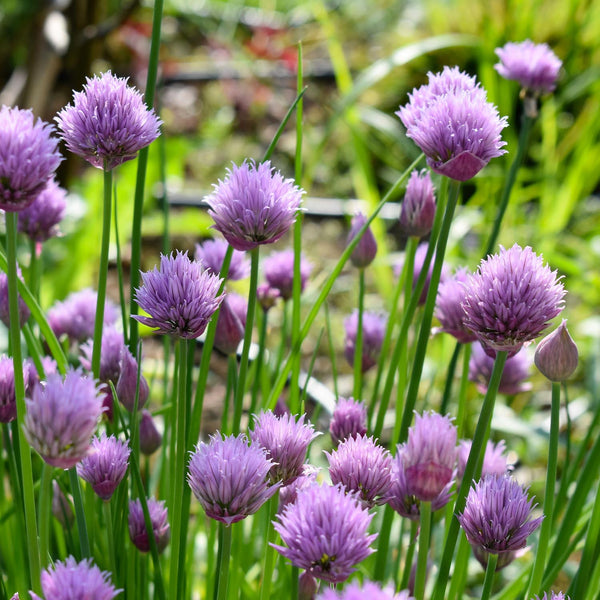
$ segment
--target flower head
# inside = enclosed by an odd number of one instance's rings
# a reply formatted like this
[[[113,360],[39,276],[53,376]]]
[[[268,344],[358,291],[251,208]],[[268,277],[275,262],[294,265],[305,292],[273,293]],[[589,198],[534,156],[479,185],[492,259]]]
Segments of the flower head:
[[[553,332],[541,340],[536,349],[534,360],[536,366],[540,372],[550,380],[556,382],[566,381],[574,372],[578,363],[578,350],[566,327],[566,320],[563,320],[558,328]]]
[[[500,118],[496,107],[487,101],[486,93],[474,79],[459,71],[457,67],[453,69],[446,67],[440,74],[428,74],[429,82],[409,95],[409,102],[396,113],[407,129],[407,134],[426,155],[428,164],[434,171],[460,181],[465,181],[473,177],[493,158],[506,153],[502,148],[506,143],[501,140],[501,130],[507,126],[506,117]]]
[[[265,449],[255,442],[249,444],[245,434],[223,438],[219,435],[211,436],[209,443],[200,442],[191,457],[189,465],[188,483],[208,516],[229,525],[254,513],[279,489],[279,484],[270,485],[269,473],[273,463],[267,456]]]
[[[142,273],[142,286],[136,290],[136,299],[140,307],[151,316],[133,316],[140,322],[150,327],[157,327],[159,333],[170,334],[187,339],[195,339],[204,332],[213,314],[219,306],[224,296],[218,294],[222,280],[217,276],[204,269],[200,263],[190,260],[186,253],[177,252],[175,256],[161,256],[160,269]]]
[[[137,410],[141,409],[145,405],[149,395],[149,387],[145,378],[140,372],[138,362],[133,356],[126,345],[121,348],[119,360],[119,373],[115,388],[118,399],[129,412],[133,412],[136,405],[136,393],[137,395]]]
[[[368,535],[368,529],[372,516],[361,504],[354,494],[347,494],[342,486],[316,486],[310,486],[299,492],[295,502],[286,506],[274,526],[286,546],[272,545],[281,554],[291,560],[293,565],[308,571],[317,578],[336,583],[346,580],[355,569],[352,567],[374,552],[370,545],[378,534]]]
[[[317,598],[317,600],[363,600],[367,598],[370,600],[413,600],[409,592],[405,590],[396,594],[392,588],[388,587],[382,589],[379,584],[365,580],[361,585],[357,583],[352,583],[345,587],[343,591],[336,591],[329,588],[324,590]]]
[[[453,276],[446,279],[439,284],[434,315],[440,322],[442,326],[435,331],[448,333],[456,338],[459,343],[470,343],[477,339],[474,333],[464,325],[465,314],[462,306],[466,292],[465,284],[468,280],[467,269],[459,269]]]
[[[160,119],[156,115],[153,109],[149,110],[143,100],[141,93],[127,84],[127,78],[118,78],[109,71],[97,77],[87,78],[82,92],[74,92],[73,105],[69,104],[58,113],[56,120],[63,139],[70,151],[80,156],[96,167],[107,170],[111,170],[122,163],[135,158],[139,150],[147,146],[159,136]]]
[[[305,423],[305,414],[297,418],[289,413],[277,417],[272,411],[261,411],[255,418],[254,426],[250,433],[250,439],[266,450],[267,457],[273,462],[269,474],[273,483],[282,481],[282,485],[288,485],[295,479],[302,474],[303,467],[309,445],[317,435],[311,423]]]
[[[8,423],[16,419],[17,415],[14,369],[14,359],[3,354],[0,358],[0,423]],[[23,364],[23,373],[25,385],[27,388],[29,377],[29,369],[27,363]]]
[[[101,348],[101,360],[99,378],[101,382],[113,382],[116,386],[121,370],[121,356],[125,345],[123,333],[117,330],[114,326],[106,328],[103,332]],[[91,367],[93,347],[93,340],[89,339],[86,343],[81,346],[82,355],[81,362],[85,369],[91,372]]]
[[[508,395],[512,395],[528,391],[533,387],[527,380],[530,376],[532,361],[531,357],[526,348],[522,348],[517,353],[506,360],[498,388],[498,392]],[[479,391],[484,394],[486,393],[493,370],[494,360],[484,349],[478,341],[473,344],[469,365],[469,380],[475,382]]]
[[[347,491],[355,492],[366,507],[371,508],[377,504],[383,503],[381,498],[388,492],[391,485],[392,458],[388,451],[377,443],[372,437],[358,436],[349,438],[340,443],[337,449],[330,453],[326,452],[331,480],[334,485],[339,483],[343,485]]]
[[[278,290],[280,295],[284,300],[288,300],[292,297],[293,289],[294,263],[294,251],[290,249],[273,253],[265,259],[262,266],[264,275],[269,286]],[[301,254],[300,261],[300,285],[301,291],[303,291],[312,270],[312,264]]]
[[[280,490],[278,512],[281,513],[286,505],[295,502],[298,494],[301,490],[314,485],[318,485],[317,478],[320,469],[305,462],[302,469],[302,474],[300,475],[289,484],[281,487]]]
[[[8,284],[8,274],[0,270],[0,320],[8,327],[10,327],[9,293]],[[19,293],[18,294],[18,313],[19,323],[21,327],[26,323],[29,318],[31,313],[29,308]],[[17,275],[19,279],[23,280],[22,274],[19,266],[17,264]]]
[[[422,237],[428,234],[431,230],[435,216],[436,206],[434,188],[429,171],[424,170],[420,172],[415,169],[411,174],[406,188],[406,192],[401,207],[399,222],[401,230],[408,236]]]
[[[555,89],[558,76],[562,63],[547,44],[536,44],[529,40],[518,43],[510,42],[501,48],[497,48],[495,51],[501,62],[493,66],[499,74],[506,79],[518,81],[522,87],[536,95],[550,93]]]
[[[245,330],[245,318],[243,323],[232,307],[230,301],[233,294],[228,294],[221,303],[216,328],[214,342],[214,346],[223,353],[228,355],[236,352],[239,345],[243,339]]]
[[[159,501],[152,498],[147,498],[147,505],[153,532],[159,554],[165,549],[170,539],[170,527],[167,519],[168,515],[164,501]],[[150,542],[145,523],[142,505],[139,498],[134,501],[130,501],[129,508],[128,526],[131,542],[142,552],[150,552]]]
[[[515,480],[508,475],[500,476],[487,475],[481,479],[470,489],[463,513],[457,517],[473,549],[476,557],[485,568],[488,554],[499,554],[498,569],[507,565],[514,557],[515,552],[525,547],[527,538],[541,524],[543,517],[532,519],[533,500],[527,498],[527,491]]]
[[[363,234],[360,240],[354,249],[350,257],[352,264],[358,268],[364,268],[374,261],[377,251],[377,243],[369,226]],[[353,217],[350,230],[347,237],[347,246],[355,238],[366,222],[367,218],[364,214],[359,212]]]
[[[498,351],[508,351],[510,356],[516,354],[523,344],[536,338],[548,325],[550,320],[563,310],[565,290],[556,273],[543,263],[542,257],[535,254],[530,247],[522,248],[516,244],[508,250],[501,247],[500,253],[488,257],[481,262],[477,272],[469,277],[463,306],[465,313],[465,325],[472,330],[488,353],[493,356]]]
[[[103,410],[102,401],[98,394],[95,380],[84,376],[79,371],[69,370],[64,379],[58,374],[48,375],[45,386],[37,386],[33,389],[32,398],[26,400],[27,410],[24,423],[25,436],[30,444],[48,464],[64,469],[71,468],[87,455],[90,449],[91,438],[97,426]]]
[[[93,438],[90,451],[77,466],[77,472],[79,476],[90,484],[98,496],[104,500],[109,500],[126,473],[128,466],[128,460],[131,451],[127,443],[120,441],[112,435],[108,438],[103,431],[102,436]]]
[[[250,250],[260,245],[273,243],[282,237],[294,223],[303,192],[291,179],[287,180],[267,162],[257,164],[244,161],[239,167],[234,165],[228,171],[227,177],[216,185],[214,191],[206,200],[210,207],[209,213],[215,221],[214,227],[221,232],[228,242],[237,250]]]
[[[336,445],[348,438],[366,434],[367,430],[367,409],[366,404],[362,401],[355,400],[352,397],[348,398],[339,397],[335,406],[330,423],[329,430],[333,441]]]
[[[486,446],[481,473],[481,477],[488,475],[501,476],[509,472],[509,468],[508,459],[506,455],[506,446],[504,441],[502,440],[495,444],[488,439]],[[472,444],[472,440],[459,440],[458,456],[457,479],[462,479],[471,448]]]
[[[54,179],[50,179],[32,203],[18,214],[18,230],[26,234],[31,240],[37,242],[43,242],[54,236],[58,235],[58,225],[63,218],[66,207],[66,199],[67,193]]]
[[[536,594],[535,598],[538,600],[570,600],[569,596],[566,596],[563,592],[559,592],[557,593],[553,591],[551,591],[549,596],[545,591],[542,598],[539,598]]]
[[[363,316],[362,359],[362,371],[365,372],[374,366],[378,360],[385,333],[385,318],[379,314],[365,311]],[[344,320],[345,334],[346,332],[344,354],[350,366],[354,364],[354,359],[356,339],[358,328],[358,310],[355,310],[351,315]]]
[[[277,300],[281,295],[278,289],[272,287],[267,283],[263,283],[258,285],[257,290],[257,299],[261,307],[265,313],[269,311],[276,304]]]
[[[62,159],[57,147],[59,141],[50,135],[54,130],[52,126],[38,119],[34,120],[33,111],[4,106],[0,107],[0,208],[8,212],[18,212],[30,205],[44,188],[58,166]]]
[[[220,238],[205,241],[201,244],[196,244],[194,259],[202,263],[204,267],[214,274],[219,276],[222,267],[226,252],[229,246],[228,242]],[[230,264],[226,279],[231,280],[239,280],[247,278],[250,274],[250,263],[244,252],[233,250]]]

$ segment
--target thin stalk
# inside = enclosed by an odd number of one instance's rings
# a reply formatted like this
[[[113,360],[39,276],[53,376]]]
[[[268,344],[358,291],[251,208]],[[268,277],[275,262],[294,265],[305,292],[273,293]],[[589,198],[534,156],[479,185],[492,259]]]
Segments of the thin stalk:
[[[117,208],[118,204],[116,183],[113,188],[113,196],[114,200],[113,205],[113,217],[115,234],[116,250],[118,285],[119,296],[121,312],[122,323],[125,343],[128,344],[128,322],[124,289],[123,264],[122,266],[121,249],[118,221],[118,212]]]
[[[469,369],[469,366],[472,349],[472,344],[464,344],[463,366],[459,390],[457,414],[456,420],[457,434],[458,440],[462,437],[464,426],[465,417]]]
[[[46,567],[50,558],[49,552],[50,519],[52,504],[52,477],[53,467],[45,462],[42,467],[42,473],[38,500],[39,538],[40,557],[41,567]]]
[[[109,557],[109,561],[111,572],[116,579],[117,576],[117,571],[115,543],[111,506],[111,501],[102,501],[105,522]]]
[[[216,570],[217,585],[216,590],[216,600],[227,600],[227,595],[231,550],[231,527],[219,521],[219,553]]]
[[[364,303],[365,291],[365,275],[364,270],[362,267],[359,271],[358,309],[358,318],[354,354],[354,380],[353,397],[358,400],[362,398],[362,370],[363,324]]]
[[[90,546],[83,502],[79,480],[75,467],[74,467],[69,470],[69,478],[71,486],[71,490],[75,512],[79,536],[81,554],[83,558],[91,557]]]
[[[484,583],[481,598],[481,600],[489,600],[492,590],[493,584],[495,577],[496,568],[498,560],[498,554],[488,554],[488,560],[486,568]]]
[[[299,568],[292,565],[291,572],[291,581],[290,600],[298,600],[299,588]]]
[[[269,543],[275,541],[277,533],[271,523],[275,517],[277,510],[279,494],[275,493],[269,500],[267,506],[268,518],[265,524],[263,553],[264,557],[264,564],[262,582],[259,599],[262,600],[269,600],[271,595],[271,588],[277,552]]]
[[[551,419],[545,494],[543,506],[544,519],[542,523],[532,572],[526,596],[527,599],[539,593],[545,565],[548,546],[552,529],[554,496],[556,492],[555,488],[557,472],[560,407],[560,383],[552,382]],[[580,598],[580,595],[575,595],[574,598]]]
[[[429,548],[431,529],[432,513],[430,501],[421,501],[420,506],[420,521],[419,544],[417,559],[417,565],[415,583],[415,596],[416,600],[423,600],[424,596],[427,570],[427,563]]]
[[[17,414],[17,438],[20,464],[27,543],[27,548],[31,582],[33,590],[37,593],[41,593],[40,582],[40,561],[38,541],[31,455],[30,447],[25,438],[23,430],[26,409],[25,400],[25,394],[21,346],[17,284],[18,280],[17,271],[17,214],[13,212],[5,212],[7,244],[7,268],[9,307],[9,338],[12,352],[14,371],[14,380]]]
[[[326,328],[328,343],[329,357],[331,374],[333,385],[334,395],[337,401],[339,395],[337,377],[336,350],[335,351],[331,326],[331,320],[330,318],[328,304],[325,302],[325,314]]]
[[[476,468],[480,461],[485,447],[494,409],[496,396],[507,355],[507,351],[498,351],[492,373],[476,427],[469,455],[465,467],[462,480],[457,495],[453,514],[445,541],[443,553],[431,600],[443,600],[459,530],[459,523],[457,517],[464,509],[467,493],[476,474]]]
[[[228,417],[231,397],[235,394],[235,387],[237,371],[237,360],[235,355],[229,355],[228,358],[227,384],[226,389],[223,407],[223,412],[221,420],[221,431],[226,434],[228,430]]]
[[[374,573],[374,581],[383,582],[386,577],[386,571],[390,536],[394,515],[394,510],[387,503],[385,507],[380,531],[378,539],[378,545]]]
[[[259,339],[258,352],[256,360],[256,367],[251,396],[250,415],[255,414],[258,406],[258,397],[261,386],[261,380],[263,373],[263,367],[268,324],[268,311],[263,310],[261,315],[259,331]]]
[[[467,572],[468,564],[471,548],[466,536],[462,534],[459,539],[454,571],[450,581],[450,587],[448,595],[448,600],[459,600],[463,597],[464,587]]]
[[[29,287],[34,297],[39,301],[41,272],[41,245],[34,240],[30,240],[30,255],[29,278]]]
[[[412,569],[412,564],[416,545],[418,529],[418,521],[411,521],[410,538],[405,561],[402,578],[399,586],[399,590],[403,590],[408,589],[410,577]]]
[[[459,355],[462,345],[460,342],[456,342],[456,344],[448,366],[442,399],[440,405],[439,413],[444,416],[448,411],[448,406],[451,395],[453,382]]]

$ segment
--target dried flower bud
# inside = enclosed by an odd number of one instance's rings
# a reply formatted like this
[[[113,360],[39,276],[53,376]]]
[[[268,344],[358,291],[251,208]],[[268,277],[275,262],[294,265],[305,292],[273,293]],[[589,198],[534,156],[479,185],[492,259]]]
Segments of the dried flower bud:
[[[534,360],[536,366],[543,375],[553,382],[561,382],[567,380],[576,369],[578,362],[578,350],[566,327],[566,321],[564,318],[561,324],[555,331],[543,338],[538,345],[535,353]]]

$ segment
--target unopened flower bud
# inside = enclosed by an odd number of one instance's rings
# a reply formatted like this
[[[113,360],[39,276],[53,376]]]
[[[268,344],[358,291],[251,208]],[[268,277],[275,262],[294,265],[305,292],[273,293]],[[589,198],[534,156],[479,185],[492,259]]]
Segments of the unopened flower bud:
[[[314,599],[318,589],[318,584],[317,580],[313,577],[309,571],[305,571],[299,576],[298,587],[298,596],[299,600],[312,600]]]
[[[142,453],[148,456],[154,453],[162,444],[162,435],[157,428],[150,411],[142,410],[139,428],[140,449]]]
[[[367,228],[362,235],[360,240],[354,249],[350,257],[352,264],[358,268],[364,268],[373,262],[377,252],[377,244],[374,236],[370,228]],[[357,213],[352,219],[351,228],[347,240],[347,245],[355,238],[367,220],[365,215],[361,213]]]
[[[436,207],[434,191],[434,187],[429,172],[425,171],[419,172],[415,169],[412,173],[406,188],[406,193],[401,207],[401,211],[399,221],[400,227],[407,236],[421,237],[425,236],[431,231],[435,215]]]
[[[244,336],[244,326],[238,316],[230,305],[227,296],[221,305],[216,327],[214,342],[215,347],[226,355],[235,354],[238,347]]]
[[[535,353],[534,360],[536,366],[543,375],[553,382],[561,382],[567,380],[576,369],[578,362],[578,350],[566,327],[566,320],[563,320],[560,326],[553,332],[545,337],[538,345]]]

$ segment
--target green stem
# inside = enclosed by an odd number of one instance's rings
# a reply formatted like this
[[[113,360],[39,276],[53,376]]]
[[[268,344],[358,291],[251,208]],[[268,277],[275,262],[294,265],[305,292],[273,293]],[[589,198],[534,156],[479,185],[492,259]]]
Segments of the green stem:
[[[292,565],[291,570],[291,585],[290,600],[298,600],[299,586],[299,568]]]
[[[108,545],[109,561],[111,571],[113,579],[117,579],[117,571],[115,543],[112,516],[111,505],[110,501],[102,501],[106,530],[106,532]]]
[[[228,430],[228,419],[230,403],[230,399],[235,393],[235,386],[237,371],[237,360],[235,355],[229,355],[228,358],[227,384],[223,406],[223,411],[221,421],[221,430],[225,435]]]
[[[30,240],[30,257],[29,280],[29,286],[34,297],[39,301],[41,268],[41,256],[38,256],[38,250],[37,252],[38,243],[34,240]]]
[[[464,473],[455,503],[454,512],[445,541],[443,553],[431,600],[443,600],[459,530],[459,523],[457,517],[464,509],[467,493],[476,474],[476,468],[480,461],[487,441],[487,437],[494,409],[496,396],[507,355],[507,351],[498,351],[492,373],[476,427],[471,448],[465,467]]]
[[[460,342],[456,342],[454,350],[449,363],[446,375],[444,389],[439,411],[440,415],[445,415],[448,411],[448,406],[451,395],[453,382],[459,355],[462,345]]]
[[[481,600],[489,600],[490,596],[491,596],[492,588],[495,577],[496,568],[498,560],[498,554],[488,554],[488,560],[486,568],[484,583],[481,598]]]
[[[277,553],[275,549],[271,546],[269,542],[274,542],[276,538],[277,533],[271,523],[275,517],[277,510],[279,494],[275,493],[268,501],[268,518],[265,524],[263,553],[264,557],[264,564],[261,589],[259,599],[262,600],[270,600],[273,575]]]
[[[49,545],[50,519],[52,503],[52,477],[53,467],[45,463],[42,467],[42,471],[39,495],[38,500],[39,524],[39,542],[41,566],[44,567],[48,564],[49,556]]]
[[[472,344],[465,344],[463,360],[463,367],[461,377],[459,392],[457,414],[456,420],[457,436],[460,439],[463,433],[466,410],[467,392],[468,384],[469,366],[472,349]]]
[[[118,204],[117,191],[116,183],[113,187],[113,196],[114,200],[113,205],[113,215],[115,239],[118,282],[119,299],[120,303],[122,324],[125,343],[127,344],[129,339],[128,332],[128,322],[124,289],[124,284],[123,267],[119,232],[118,217],[118,212],[117,208]]]
[[[231,527],[219,521],[219,553],[216,571],[217,582],[216,595],[217,600],[227,600],[228,579],[230,563],[231,547]]]
[[[416,600],[423,600],[425,588],[427,569],[427,562],[429,550],[432,517],[431,502],[427,501],[421,501],[420,506],[420,521],[419,544],[417,559],[417,566],[415,582],[415,596]]]
[[[454,571],[450,581],[450,587],[448,595],[448,600],[459,600],[463,597],[465,580],[466,576],[471,548],[466,536],[462,534],[459,539]]]
[[[80,549],[82,558],[87,558],[91,556],[87,527],[80,485],[75,466],[69,470],[69,477],[71,486],[71,490],[75,511],[80,543]]]
[[[256,367],[252,390],[251,403],[249,415],[256,414],[258,403],[258,396],[261,385],[261,380],[263,373],[263,366],[267,333],[268,321],[268,311],[262,311],[260,322],[258,354],[256,360]]]
[[[399,588],[401,590],[408,589],[410,577],[412,569],[413,558],[416,545],[418,529],[418,520],[411,520],[410,538],[404,565],[403,573]]]
[[[17,415],[17,432],[19,448],[19,455],[22,478],[22,485],[27,541],[27,548],[32,588],[37,593],[41,593],[40,582],[40,561],[37,532],[35,501],[31,455],[30,447],[25,438],[23,428],[26,410],[21,343],[18,300],[17,252],[17,214],[13,212],[5,212],[7,244],[7,268],[9,307],[9,336],[12,352],[14,371],[14,380]]]
[[[362,399],[362,369],[363,337],[363,318],[364,308],[365,286],[365,278],[364,269],[360,268],[359,273],[358,312],[358,317],[354,355],[354,382],[353,395],[356,400]]]
[[[382,523],[378,539],[378,543],[374,573],[374,581],[383,582],[386,577],[386,571],[391,529],[394,516],[394,511],[387,503],[384,510]]]

